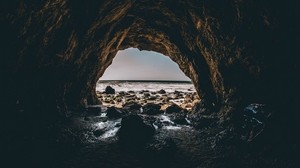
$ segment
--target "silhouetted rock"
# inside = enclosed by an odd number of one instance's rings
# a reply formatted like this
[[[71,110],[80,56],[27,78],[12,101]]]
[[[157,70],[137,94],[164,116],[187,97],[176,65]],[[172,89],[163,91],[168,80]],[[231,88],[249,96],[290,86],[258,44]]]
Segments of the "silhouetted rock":
[[[150,100],[156,100],[158,98],[155,96],[151,96],[147,99]]]
[[[143,113],[150,115],[155,115],[163,113],[164,112],[160,110],[161,106],[157,104],[151,103],[149,103],[143,106]]]
[[[115,94],[115,88],[114,90],[111,86],[107,86],[105,89],[105,93],[108,94]]]
[[[157,93],[161,94],[165,94],[166,92],[166,91],[162,89],[157,92]]]
[[[101,129],[96,129],[98,130],[93,131],[93,134],[97,137],[98,137],[105,133],[105,131]]]
[[[106,111],[107,112],[106,116],[110,119],[115,119],[123,117],[122,116],[122,112],[114,107],[113,105],[112,107],[108,107]]]
[[[177,113],[183,110],[181,107],[176,104],[173,103],[173,104],[166,108],[165,112],[170,114],[171,113]]]
[[[263,132],[267,122],[266,122],[269,118],[271,115],[270,111],[269,111],[266,109],[264,104],[251,104],[246,107],[245,107],[243,116],[242,131],[242,139],[246,141],[252,141]]]
[[[125,103],[123,106],[124,109],[129,110],[139,111],[142,106],[138,103],[133,101],[131,102]]]
[[[185,114],[179,113],[181,114],[178,114],[174,115],[173,120],[172,120],[175,124],[184,125],[189,125],[188,120],[187,122]]]
[[[100,115],[101,111],[101,106],[97,105],[90,105],[92,106],[88,106],[86,113],[87,116],[96,116]]]
[[[200,129],[213,126],[216,124],[217,120],[216,116],[210,115],[197,115],[199,114],[196,115],[191,118],[188,118],[192,120],[192,124],[196,129]]]
[[[145,92],[143,93],[144,97],[149,97],[150,95],[150,93],[149,92]]]
[[[120,142],[126,145],[128,146],[126,147],[134,148],[138,146],[142,145],[146,142],[154,135],[155,131],[154,127],[149,125],[145,124],[142,118],[137,115],[130,115],[122,118],[121,124],[121,128],[119,130],[117,134],[119,137]]]

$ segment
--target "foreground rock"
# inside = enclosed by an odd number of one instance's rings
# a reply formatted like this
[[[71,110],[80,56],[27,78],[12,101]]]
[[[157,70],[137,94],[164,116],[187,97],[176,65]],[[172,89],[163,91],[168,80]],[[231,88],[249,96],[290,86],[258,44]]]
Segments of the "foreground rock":
[[[88,106],[86,112],[85,116],[86,115],[87,116],[96,116],[100,115],[102,109],[101,108],[99,105],[94,105],[92,106]]]
[[[122,112],[116,108],[112,106],[113,107],[108,107],[106,112],[107,112],[106,116],[110,119],[117,119],[122,117]]]
[[[123,109],[131,111],[140,111],[141,107],[142,107],[139,103],[135,102],[131,102],[133,101],[126,103],[123,105]]]
[[[170,105],[170,106],[166,108],[165,112],[169,114],[174,113],[178,113],[183,110],[181,107],[175,104],[174,104]]]
[[[114,90],[111,86],[107,86],[105,89],[105,93],[108,94],[115,94],[115,88]]]
[[[146,142],[154,135],[155,131],[154,127],[149,125],[145,124],[143,120],[140,116],[136,115],[128,115],[130,116],[123,117],[121,123],[121,127],[118,132],[119,139],[121,143],[126,145],[126,147],[134,148],[144,144]]]
[[[157,93],[161,94],[165,94],[166,92],[166,91],[162,89],[157,92]]]
[[[155,115],[163,113],[164,112],[160,110],[161,108],[161,106],[157,104],[152,103],[148,103],[150,104],[145,104],[147,105],[143,106],[143,113],[146,114],[151,115]]]

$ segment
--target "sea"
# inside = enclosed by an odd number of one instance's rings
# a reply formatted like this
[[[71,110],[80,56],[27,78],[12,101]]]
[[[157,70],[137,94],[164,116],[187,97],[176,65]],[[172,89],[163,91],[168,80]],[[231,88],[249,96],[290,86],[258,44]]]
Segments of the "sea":
[[[125,91],[123,92],[133,91],[135,92],[143,90],[154,91],[158,91],[162,89],[168,92],[180,91],[185,92],[194,92],[196,91],[192,82],[190,81],[168,81],[138,80],[99,80],[97,83],[96,87],[96,91],[102,92],[105,90],[106,86],[110,86],[115,89],[116,93],[117,92]]]

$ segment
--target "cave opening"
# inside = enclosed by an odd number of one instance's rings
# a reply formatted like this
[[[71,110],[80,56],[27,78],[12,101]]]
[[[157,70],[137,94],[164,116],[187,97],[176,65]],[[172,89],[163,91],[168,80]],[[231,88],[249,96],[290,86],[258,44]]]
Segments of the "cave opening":
[[[300,44],[298,26],[293,25],[299,18],[297,5],[290,3],[275,2],[271,4],[263,1],[248,0],[207,1],[129,0],[76,1],[66,0],[53,1],[47,0],[42,2],[20,1],[8,1],[0,5],[1,38],[2,64],[1,106],[2,110],[0,148],[9,167],[39,167],[76,167],[299,167],[300,138],[297,133],[300,127],[298,107],[300,88],[300,61],[298,46]],[[115,105],[104,106],[106,101],[103,97],[106,85],[97,90],[98,79],[105,76],[105,72],[118,52],[129,47],[159,52],[170,57],[191,80],[201,101],[189,112],[177,104],[168,106],[169,111],[150,101],[143,104],[135,101],[135,92],[122,95],[122,108]],[[124,152],[123,147],[140,149],[136,152]],[[155,90],[149,92],[151,100],[152,92],[161,91],[157,85]],[[121,93],[116,86],[113,86],[117,95]],[[112,98],[116,94],[106,94]]]
[[[174,104],[178,105],[184,109],[190,110],[195,103],[199,101],[199,97],[196,92],[195,88],[190,78],[187,77],[180,69],[178,65],[167,56],[153,51],[141,51],[136,48],[127,48],[129,49],[122,50],[117,53],[111,65],[107,68],[102,76],[97,82],[96,87],[97,96],[101,103],[106,106],[114,106],[120,108],[133,103],[137,103],[143,106],[149,103],[157,104],[161,106],[162,109],[166,109],[170,105]]]

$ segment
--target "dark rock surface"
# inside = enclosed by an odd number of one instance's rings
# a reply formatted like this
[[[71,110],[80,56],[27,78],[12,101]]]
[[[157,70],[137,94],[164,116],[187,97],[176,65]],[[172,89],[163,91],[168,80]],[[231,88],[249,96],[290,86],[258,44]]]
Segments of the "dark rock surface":
[[[106,111],[107,114],[106,115],[108,118],[113,119],[121,118],[122,116],[122,112],[116,108],[112,106],[113,107],[108,107]]]
[[[161,94],[165,94],[166,92],[166,91],[162,89],[157,92],[157,93]]]
[[[143,106],[143,112],[144,114],[153,115],[161,114],[163,111],[159,110],[161,109],[161,106],[157,104],[151,103],[149,103]]]
[[[137,115],[130,115],[122,118],[121,125],[121,127],[118,132],[118,135],[121,143],[125,143],[124,144],[129,146],[126,147],[132,148],[139,147],[139,145],[143,145],[146,142],[154,135],[155,131],[155,130],[152,126],[148,125],[145,124],[142,118]]]
[[[173,103],[174,104],[172,104],[166,108],[165,112],[169,114],[172,113],[178,113],[182,111],[183,109],[179,106]]]
[[[115,89],[110,86],[107,86],[105,89],[104,93],[109,94],[115,94]]]
[[[135,102],[128,102],[129,103],[125,103],[123,106],[123,110],[124,109],[131,111],[140,111],[141,107],[142,107],[139,103]]]
[[[101,111],[101,107],[98,105],[94,106],[88,106],[86,113],[87,116],[95,116],[100,115]]]
[[[244,108],[251,103],[257,102],[268,105],[271,109],[272,115],[268,121],[268,132],[261,144],[278,147],[284,144],[292,146],[283,150],[298,148],[300,140],[299,132],[300,124],[299,102],[300,88],[300,57],[299,4],[298,0],[294,2],[245,0],[226,0],[222,1],[214,0],[207,1],[203,0],[180,0],[176,1],[162,0],[153,1],[149,0],[138,1],[128,0],[95,0],[87,1],[65,0],[25,1],[5,0],[0,3],[0,12],[1,92],[1,128],[5,134],[11,134],[21,127],[34,133],[39,134],[68,118],[85,107],[86,104],[98,104],[96,89],[96,83],[110,64],[118,51],[131,47],[159,52],[170,57],[192,81],[202,102],[198,112],[206,114],[217,112],[216,116],[220,123],[231,125],[238,127],[243,122]],[[204,123],[202,127],[211,126],[209,118],[199,118],[199,124]],[[19,152],[9,149],[4,152],[15,154]],[[18,141],[18,138],[7,138],[8,143],[11,139]],[[17,104],[22,104],[22,109],[18,109]],[[174,95],[180,98],[180,93]],[[25,142],[21,146],[27,146]],[[281,153],[292,153],[285,151]],[[268,165],[263,167],[273,167]]]

